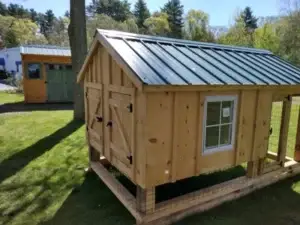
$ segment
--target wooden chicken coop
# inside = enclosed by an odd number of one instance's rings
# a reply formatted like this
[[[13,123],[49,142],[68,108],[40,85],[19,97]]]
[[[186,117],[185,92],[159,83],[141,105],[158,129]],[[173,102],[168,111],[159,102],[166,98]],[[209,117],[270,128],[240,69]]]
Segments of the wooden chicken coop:
[[[206,210],[300,172],[300,168],[296,160],[286,157],[287,147],[287,135],[292,101],[292,97],[300,94],[300,70],[265,50],[220,45],[102,30],[98,30],[84,64],[78,76],[78,82],[84,83],[87,138],[90,154],[90,166],[137,220],[137,224],[168,224],[193,213]],[[247,175],[159,203],[155,199],[156,186],[162,185],[247,163]],[[271,154],[268,150],[272,104],[276,101],[282,101],[282,113],[278,152]],[[137,186],[136,198],[110,174],[103,165],[104,159],[115,167]],[[299,151],[300,127],[298,123],[297,140],[298,145],[295,157]],[[267,162],[267,158],[273,159],[272,163]]]

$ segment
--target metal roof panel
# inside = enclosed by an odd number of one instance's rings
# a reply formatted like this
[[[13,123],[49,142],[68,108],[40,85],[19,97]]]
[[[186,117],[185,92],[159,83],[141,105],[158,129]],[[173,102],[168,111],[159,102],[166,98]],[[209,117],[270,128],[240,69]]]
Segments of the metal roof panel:
[[[55,46],[51,45],[24,45],[20,47],[21,54],[26,55],[38,55],[57,56],[64,56],[69,57],[71,56],[71,52],[70,48],[66,47]]]
[[[275,56],[270,52],[266,50],[206,43],[145,35],[134,34],[116,31],[97,30],[108,42],[114,50],[143,82],[150,85],[198,85],[196,84],[219,85],[293,85],[300,84],[300,69]]]

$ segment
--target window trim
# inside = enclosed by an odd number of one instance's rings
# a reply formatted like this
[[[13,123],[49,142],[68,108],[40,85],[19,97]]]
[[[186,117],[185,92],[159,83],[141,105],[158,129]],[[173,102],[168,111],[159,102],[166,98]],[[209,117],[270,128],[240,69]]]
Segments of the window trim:
[[[219,95],[215,96],[206,96],[205,99],[204,110],[203,121],[203,125],[202,146],[202,155],[206,155],[218,152],[228,151],[232,151],[234,147],[235,144],[234,144],[236,133],[237,110],[238,100],[238,96],[236,95]],[[233,118],[232,123],[228,123],[228,124],[232,124],[231,139],[231,144],[210,148],[206,148],[205,143],[206,145],[206,129],[207,127],[211,127],[213,125],[207,125],[207,106],[208,102],[221,102],[224,101],[233,101]],[[220,127],[220,122],[219,125]]]
[[[27,62],[25,66],[25,70],[26,78],[29,80],[43,80],[43,70],[42,63],[36,62]],[[40,77],[38,78],[30,78],[28,72],[28,68],[29,64],[38,64],[40,67]]]

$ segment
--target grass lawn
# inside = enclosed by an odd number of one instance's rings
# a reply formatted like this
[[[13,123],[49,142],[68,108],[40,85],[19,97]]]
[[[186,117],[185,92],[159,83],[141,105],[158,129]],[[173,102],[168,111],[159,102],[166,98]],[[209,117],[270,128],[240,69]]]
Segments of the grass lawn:
[[[10,103],[20,102],[24,101],[24,95],[20,93],[7,92],[1,91],[0,92],[0,106],[1,104]]]
[[[91,225],[95,224],[108,225],[131,225],[135,223],[133,218],[95,174],[84,175],[83,169],[87,166],[87,149],[85,141],[84,126],[80,123],[72,122],[72,111],[38,111],[13,114],[0,114],[0,224],[23,225],[34,225],[38,224],[49,225]],[[300,224],[300,175],[254,193],[239,200],[225,204],[208,212],[190,217],[176,224],[179,225],[194,225],[198,224],[205,225],[258,225],[262,224],[285,225]],[[0,93],[0,99],[11,99],[9,101],[19,101],[19,96]],[[227,173],[211,176],[211,180],[218,180],[225,176],[233,176]],[[210,177],[200,180],[204,183],[210,182]]]

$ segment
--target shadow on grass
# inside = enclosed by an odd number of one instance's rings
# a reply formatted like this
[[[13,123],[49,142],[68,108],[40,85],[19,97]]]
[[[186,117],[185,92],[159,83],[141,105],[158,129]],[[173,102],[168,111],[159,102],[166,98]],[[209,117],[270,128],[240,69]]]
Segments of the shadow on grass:
[[[56,213],[53,218],[42,224],[45,225],[82,225],[86,224],[91,225],[127,225],[131,225],[135,223],[134,219],[121,203],[118,200],[113,194],[99,178],[96,174],[92,173],[88,173],[82,185],[74,189],[73,190],[60,208]]]
[[[238,200],[226,203],[221,206],[204,213],[194,215],[176,223],[178,225],[194,225],[198,224],[205,225],[241,225],[239,224],[252,225],[270,224],[277,225],[293,225],[300,224],[300,195],[291,188],[294,182],[300,181],[300,176],[298,176],[265,188],[249,195]],[[77,188],[73,190],[60,208],[52,218],[42,225],[66,225],[70,224],[74,225],[93,224],[109,225],[113,224],[128,225],[134,224],[134,219],[121,204],[118,200],[99,178],[95,174],[91,173],[86,178],[83,184]],[[205,179],[210,182],[215,179],[211,179],[209,174]],[[169,195],[166,189],[161,194]],[[204,181],[198,177],[199,181]]]
[[[40,140],[34,144],[17,153],[13,155],[9,158],[0,163],[0,183],[20,170],[26,166],[30,162],[40,156],[53,147],[63,139],[67,137],[78,129],[83,125],[83,122],[77,121],[71,121],[63,127],[59,129],[50,135]]]
[[[14,103],[8,103],[0,105],[0,114],[4,113],[21,112],[41,111],[47,111],[66,110],[72,110],[73,108],[73,104],[69,103],[50,103],[30,104],[26,104],[23,102],[16,102]]]

